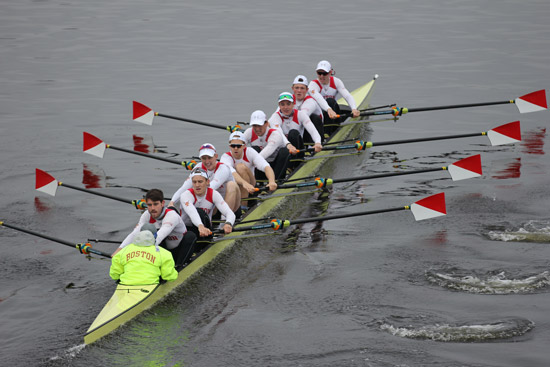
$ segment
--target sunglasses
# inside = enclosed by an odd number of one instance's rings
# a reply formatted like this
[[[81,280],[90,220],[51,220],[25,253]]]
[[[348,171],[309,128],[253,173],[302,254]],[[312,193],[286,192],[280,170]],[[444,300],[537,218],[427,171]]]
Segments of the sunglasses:
[[[317,71],[318,76],[319,75],[323,75],[324,76],[328,74],[328,72],[322,71]]]
[[[243,144],[230,144],[229,146],[232,148],[239,148],[245,145]]]

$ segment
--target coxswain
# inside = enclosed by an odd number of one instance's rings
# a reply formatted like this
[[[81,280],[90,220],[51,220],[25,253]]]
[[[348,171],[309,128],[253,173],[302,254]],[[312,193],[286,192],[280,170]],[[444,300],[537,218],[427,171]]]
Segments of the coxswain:
[[[214,209],[217,209],[225,220],[223,228],[225,234],[231,233],[236,218],[235,214],[224,200],[221,194],[210,187],[210,182],[208,172],[199,167],[195,167],[190,175],[191,182],[193,187],[183,192],[180,196],[179,201],[181,204],[183,221],[189,226],[189,230],[193,231],[202,237],[208,237],[211,233],[211,222]]]
[[[291,93],[283,92],[278,96],[278,104],[279,108],[269,119],[270,126],[280,128],[282,132],[287,140],[284,142],[290,142],[288,148],[291,153],[295,154],[296,150],[302,150],[304,147],[304,131],[308,131],[314,144],[313,147],[316,152],[322,151],[321,138],[315,126],[311,121],[306,112],[300,111],[294,108],[294,99]]]
[[[331,119],[336,119],[340,113],[340,108],[336,101],[338,93],[347,101],[347,102],[352,111],[353,117],[358,117],[360,113],[357,108],[354,98],[345,87],[341,79],[334,76],[334,71],[331,65],[328,61],[324,60],[319,62],[316,69],[317,79],[311,81],[308,88],[310,94],[317,102],[324,112],[325,116],[325,125],[327,122],[327,117]]]
[[[144,230],[135,235],[132,242],[119,251],[113,256],[109,274],[112,279],[124,285],[147,285],[159,283],[159,277],[166,281],[172,281],[178,278],[178,273],[175,268],[174,260],[171,253],[166,249],[156,247],[156,241],[153,233],[148,230]]]
[[[251,114],[250,123],[251,127],[244,132],[244,137],[253,149],[259,152],[262,157],[269,163],[273,170],[275,175],[275,179],[282,179],[285,175],[289,160],[289,148],[291,145],[285,138],[281,130],[275,127],[271,127],[264,112],[260,110],[256,110]],[[295,154],[298,152],[294,149]]]
[[[152,224],[157,229],[155,244],[156,246],[165,248],[171,252],[174,258],[176,268],[181,268],[189,260],[192,255],[197,237],[193,232],[188,231],[180,215],[176,209],[172,207],[165,207],[165,202],[163,192],[158,189],[150,189],[145,196],[145,201],[147,205],[147,210],[143,212],[137,224],[132,232],[124,239],[119,247],[115,252],[113,256],[133,242],[135,237],[145,225]]]
[[[308,81],[306,77],[302,75],[297,75],[293,81],[292,88],[295,105],[295,109],[305,112],[310,118],[310,119],[315,126],[321,138],[324,138],[323,119],[323,112],[321,108],[314,98],[309,95],[308,90]],[[305,130],[304,135],[304,141],[309,142],[314,141],[309,137],[309,133]]]
[[[256,182],[255,171],[257,170],[264,173],[268,181],[267,187],[271,191],[276,190],[277,186],[275,179],[275,174],[269,163],[255,150],[246,146],[246,139],[243,132],[239,131],[234,131],[229,138],[229,143],[230,151],[223,154],[219,161],[234,169],[233,175],[241,191],[241,199],[246,198],[251,194],[256,192]],[[246,207],[246,203],[244,200],[241,204],[241,208]]]
[[[225,201],[234,212],[240,212],[240,190],[232,174],[232,169],[228,166],[222,163],[218,162],[218,155],[215,148],[212,144],[206,143],[199,148],[199,156],[202,162],[196,166],[206,171],[210,179],[210,187],[220,193],[224,197]],[[181,194],[192,187],[191,176],[189,176],[180,188],[173,194],[171,204],[177,207],[179,198]]]

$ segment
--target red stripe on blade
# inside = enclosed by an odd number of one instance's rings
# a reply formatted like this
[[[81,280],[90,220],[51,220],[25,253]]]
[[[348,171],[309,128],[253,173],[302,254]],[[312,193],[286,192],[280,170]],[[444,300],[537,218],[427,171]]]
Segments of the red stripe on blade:
[[[46,172],[37,168],[36,169],[36,180],[35,189],[39,189],[47,185],[56,180],[55,178]]]
[[[491,129],[494,131],[498,133],[508,137],[516,140],[521,141],[521,136],[520,121],[516,121]]]
[[[420,200],[414,203],[416,204],[435,211],[445,214],[447,214],[446,212],[445,197],[444,193],[439,193]]]
[[[537,91],[525,95],[520,97],[519,98],[527,102],[537,105],[546,109],[547,109],[547,103],[545,89]]]
[[[90,149],[95,147],[103,142],[102,140],[91,134],[86,132],[83,132],[83,151],[86,151]]]
[[[133,118],[134,120],[152,111],[152,109],[136,101],[133,101]]]
[[[471,171],[480,175],[482,175],[482,171],[481,160],[480,154],[465,158],[454,163],[453,164],[458,167]]]

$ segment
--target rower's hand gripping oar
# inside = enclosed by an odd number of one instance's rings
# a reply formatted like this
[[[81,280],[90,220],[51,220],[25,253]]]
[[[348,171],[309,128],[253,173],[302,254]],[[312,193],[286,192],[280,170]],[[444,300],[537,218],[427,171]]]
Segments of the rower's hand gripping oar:
[[[375,142],[363,141],[359,140],[352,144],[333,146],[324,146],[322,150],[332,150],[355,149],[362,151],[375,146],[382,146],[430,141],[444,140],[471,137],[480,136],[487,136],[490,140],[492,146],[511,144],[521,141],[520,121],[515,121],[494,128],[486,132],[482,132],[463,134],[443,136],[399,140]],[[301,151],[312,151],[312,148],[307,148]]]
[[[241,130],[241,126],[239,124],[232,126],[223,126],[207,122],[199,121],[187,118],[178,117],[157,112],[153,111],[152,109],[145,105],[136,101],[133,101],[133,120],[139,122],[143,123],[147,125],[152,125],[154,116],[158,116],[167,118],[201,125],[220,129],[229,131],[231,133],[235,131]]]
[[[84,152],[95,156],[101,158],[103,158],[106,148],[108,148],[132,154],[163,161],[166,162],[183,166],[188,170],[192,170],[196,166],[197,162],[195,160],[185,161],[179,161],[150,154],[135,151],[128,149],[118,147],[107,144],[97,137],[87,132],[83,132],[83,150]]]
[[[125,203],[131,204],[139,210],[143,210],[147,208],[147,206],[144,199],[132,200],[110,195],[79,187],[67,184],[59,181],[48,173],[44,171],[37,168],[36,172],[35,189],[55,197],[58,186],[62,186],[83,192],[119,201]]]
[[[65,245],[71,247],[78,249],[81,253],[87,255],[94,254],[109,258],[112,256],[107,253],[97,250],[93,249],[90,243],[80,243],[76,244],[57,238],[43,234],[23,228],[16,226],[0,221],[0,226],[3,226],[9,228],[32,235],[38,237],[42,238]]]
[[[520,113],[527,113],[546,110],[548,108],[547,104],[546,93],[544,89],[509,100],[503,101],[462,104],[425,107],[414,108],[398,107],[393,107],[392,109],[379,111],[361,111],[360,116],[386,115],[390,114],[395,117],[412,112],[418,112],[440,110],[463,108],[487,106],[505,104],[515,104]],[[342,116],[348,116],[351,114],[342,114]]]
[[[326,188],[330,188],[335,183],[349,182],[356,181],[390,177],[416,174],[440,171],[448,171],[453,181],[468,179],[481,176],[482,174],[481,156],[478,154],[457,161],[447,166],[400,172],[394,172],[354,177],[340,178],[324,178],[318,177],[313,181],[294,183],[285,184],[278,186],[279,189],[292,188],[309,187],[314,186],[319,189]]]
[[[287,227],[291,225],[346,218],[360,216],[384,213],[403,210],[411,210],[416,221],[428,219],[446,215],[445,197],[444,193],[439,193],[420,200],[410,205],[393,208],[359,212],[308,218],[290,220],[274,219],[268,223],[249,226],[236,226],[232,232],[264,229],[271,228],[276,231]]]

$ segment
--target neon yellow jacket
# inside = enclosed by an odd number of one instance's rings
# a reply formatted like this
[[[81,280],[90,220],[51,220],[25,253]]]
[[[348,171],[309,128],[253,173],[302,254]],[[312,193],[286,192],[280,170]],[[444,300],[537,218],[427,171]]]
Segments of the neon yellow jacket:
[[[179,273],[174,269],[175,264],[171,253],[167,250],[161,247],[157,253],[154,243],[154,238],[151,234],[152,241],[151,245],[146,246],[133,243],[125,247],[112,258],[112,263],[110,269],[110,275],[113,280],[120,280],[120,284],[131,285],[139,285],[158,284],[159,280],[159,276],[168,282],[177,279]],[[138,237],[135,242],[140,242]],[[142,231],[137,237],[144,233]]]

